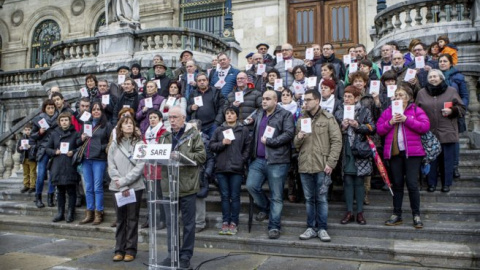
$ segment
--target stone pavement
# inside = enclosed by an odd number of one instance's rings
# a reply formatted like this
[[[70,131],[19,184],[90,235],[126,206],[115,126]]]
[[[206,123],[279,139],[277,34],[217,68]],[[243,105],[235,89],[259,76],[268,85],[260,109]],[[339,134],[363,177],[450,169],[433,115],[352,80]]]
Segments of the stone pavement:
[[[0,231],[0,270],[12,270],[16,269],[31,270],[49,269],[55,270],[100,269],[147,269],[148,255],[148,244],[139,244],[139,251],[135,261],[128,263],[121,262],[115,263],[111,260],[113,256],[114,240],[109,240],[86,238],[76,238],[72,237],[64,238],[53,235],[27,234],[14,232]],[[324,258],[281,256],[277,254],[247,253],[206,248],[197,248],[191,262],[193,269],[212,270],[251,270],[315,269],[350,270],[389,270],[412,269],[433,269],[431,268],[406,266],[399,264],[391,264],[387,262],[344,260],[339,260]]]

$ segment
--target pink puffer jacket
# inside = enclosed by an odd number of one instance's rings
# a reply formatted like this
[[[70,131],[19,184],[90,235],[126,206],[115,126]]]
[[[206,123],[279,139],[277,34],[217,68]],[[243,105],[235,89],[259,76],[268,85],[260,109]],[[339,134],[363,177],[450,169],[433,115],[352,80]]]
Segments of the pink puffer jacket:
[[[408,118],[403,124],[403,128],[402,130],[404,135],[406,147],[406,156],[424,156],[425,154],[421,141],[421,135],[429,131],[430,127],[430,122],[428,117],[424,111],[421,108],[414,104],[409,104],[403,114]],[[393,142],[395,126],[389,123],[392,117],[392,109],[391,106],[382,113],[377,123],[377,131],[380,136],[386,136],[384,150],[384,159],[390,159],[391,157],[392,142]]]

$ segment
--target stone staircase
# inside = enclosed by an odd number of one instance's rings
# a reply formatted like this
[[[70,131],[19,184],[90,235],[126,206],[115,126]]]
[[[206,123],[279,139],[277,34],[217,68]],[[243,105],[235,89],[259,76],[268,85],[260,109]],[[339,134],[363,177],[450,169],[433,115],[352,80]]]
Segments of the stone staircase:
[[[363,226],[353,223],[343,226],[338,222],[343,216],[346,207],[341,199],[341,187],[335,186],[333,200],[329,206],[329,232],[333,242],[323,243],[318,238],[305,241],[299,240],[298,236],[306,229],[306,216],[304,203],[293,204],[285,201],[282,218],[282,234],[280,239],[272,240],[267,238],[267,221],[259,222],[254,221],[250,234],[247,227],[249,202],[248,195],[244,187],[242,190],[239,232],[236,236],[219,236],[218,232],[221,225],[221,209],[219,191],[213,184],[207,200],[207,228],[196,235],[196,246],[200,248],[209,248],[303,256],[321,258],[336,258],[369,261],[379,261],[403,265],[409,268],[424,266],[433,268],[480,269],[480,179],[480,150],[470,149],[468,139],[462,137],[461,144],[460,179],[455,179],[451,192],[446,194],[440,192],[430,193],[421,190],[421,205],[422,217],[425,227],[419,230],[413,228],[407,192],[404,199],[404,225],[390,227],[382,225],[392,212],[392,201],[390,193],[379,190],[371,190],[371,205],[364,207],[367,225]],[[51,220],[57,209],[47,207],[39,209],[34,206],[34,195],[21,194],[21,176],[0,181],[0,231],[30,232],[43,234],[84,237],[103,239],[114,239],[115,229],[108,226],[114,219],[112,192],[106,192],[105,201],[105,222],[99,226],[85,225],[78,225],[78,221],[83,215],[84,207],[77,209],[76,221],[70,225],[64,222],[52,223]],[[140,229],[139,242],[148,242],[148,230]],[[141,223],[147,213],[144,207],[141,211]],[[160,230],[159,234],[165,235],[165,230]]]

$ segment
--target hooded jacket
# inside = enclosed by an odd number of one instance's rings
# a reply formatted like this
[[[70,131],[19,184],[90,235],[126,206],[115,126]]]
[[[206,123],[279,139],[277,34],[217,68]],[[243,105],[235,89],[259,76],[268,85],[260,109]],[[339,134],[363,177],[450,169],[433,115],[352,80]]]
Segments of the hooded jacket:
[[[455,44],[450,43],[446,45],[445,45],[441,52],[440,53],[444,54],[448,54],[452,56],[453,61],[453,65],[457,65],[458,61],[458,49]]]
[[[59,148],[60,150],[61,143],[69,143],[69,147],[68,151],[74,152],[78,146],[77,142],[80,135],[75,130],[74,126],[70,125],[68,129],[64,131],[59,125],[52,131],[46,144],[46,153],[52,157],[52,164],[50,170],[51,177],[53,185],[74,185],[78,183],[79,179],[76,166],[72,166],[72,162],[73,154],[70,158],[67,154],[61,154],[57,155],[56,152]]]
[[[49,116],[45,113],[41,113],[41,114],[37,116],[32,120],[33,124],[31,135],[29,139],[29,145],[36,145],[37,148],[36,161],[38,161],[42,158],[45,153],[45,144],[48,142],[50,133],[55,129],[58,125],[56,120],[58,116],[58,112],[56,110],[53,116]],[[40,132],[41,127],[38,123],[43,117],[46,121],[50,127],[42,134]]]

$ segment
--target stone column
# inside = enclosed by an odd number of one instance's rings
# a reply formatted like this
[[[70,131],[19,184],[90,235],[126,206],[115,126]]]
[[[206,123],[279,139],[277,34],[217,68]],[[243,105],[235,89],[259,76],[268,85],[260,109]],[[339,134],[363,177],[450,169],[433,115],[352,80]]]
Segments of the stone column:
[[[14,165],[12,175],[12,177],[18,177],[18,173],[24,174],[23,173],[23,169],[21,165],[20,160],[21,154],[17,151],[16,150],[16,141],[14,141],[14,153],[12,156]],[[22,138],[19,136],[17,136],[17,138]]]
[[[4,161],[4,154],[6,149],[6,145],[2,144],[1,146],[0,144],[0,179],[3,178],[3,174],[5,170]]]
[[[6,144],[5,159],[4,165],[5,167],[5,171],[3,175],[3,178],[7,179],[8,178],[11,176],[13,167],[13,157],[12,159],[13,151],[12,151],[14,148],[15,140],[11,139],[9,140],[8,140]]]

